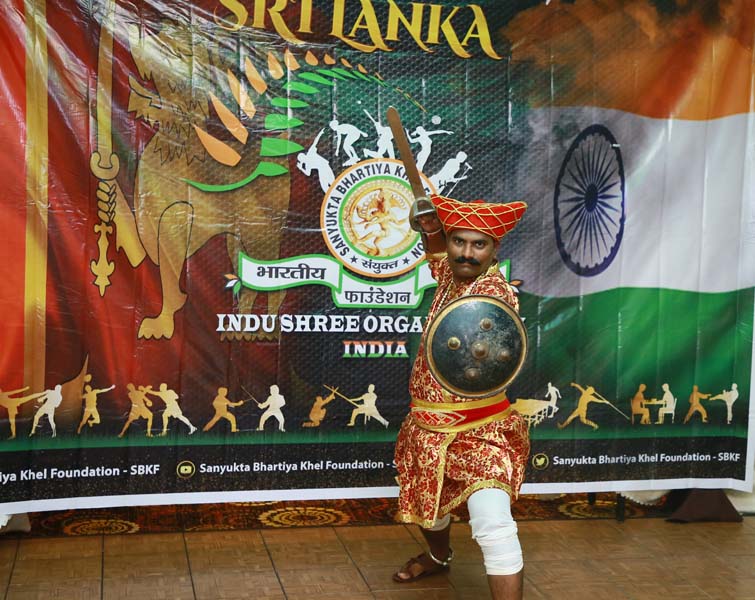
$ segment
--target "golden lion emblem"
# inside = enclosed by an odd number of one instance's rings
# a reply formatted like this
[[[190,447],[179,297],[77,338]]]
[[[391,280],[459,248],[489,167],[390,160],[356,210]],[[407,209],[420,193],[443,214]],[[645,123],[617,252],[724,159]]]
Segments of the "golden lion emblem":
[[[201,182],[208,188],[239,180],[239,173],[252,173],[259,162],[260,140],[249,135],[241,119],[231,113],[216,96],[218,81],[226,80],[248,121],[256,110],[246,91],[230,72],[222,69],[218,57],[210,55],[204,44],[192,39],[192,30],[188,24],[164,16],[158,33],[145,33],[133,25],[127,26],[131,53],[142,80],[153,82],[154,92],[129,75],[130,93],[128,110],[154,127],[156,131],[139,156],[130,204],[118,180],[101,178],[97,189],[99,232],[114,225],[116,249],[123,250],[133,268],[148,258],[158,267],[162,292],[162,305],[158,314],[143,318],[137,335],[142,338],[172,338],[175,314],[185,305],[187,295],[179,283],[187,261],[212,238],[220,235],[226,237],[228,254],[236,270],[240,250],[257,259],[268,260],[277,259],[290,196],[286,156],[266,159],[267,164],[281,165],[274,177],[259,177],[252,184],[220,193],[201,189],[190,182]],[[207,133],[208,126],[220,119],[235,139],[225,143]],[[239,300],[239,310],[247,313],[254,303],[257,292],[244,287]],[[268,313],[276,313],[284,297],[284,291],[268,293]],[[212,118],[209,108],[211,103],[215,109]]]

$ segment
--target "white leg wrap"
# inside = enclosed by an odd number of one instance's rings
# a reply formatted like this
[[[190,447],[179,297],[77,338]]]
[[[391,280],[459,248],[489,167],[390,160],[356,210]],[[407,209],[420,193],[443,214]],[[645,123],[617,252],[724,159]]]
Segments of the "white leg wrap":
[[[450,524],[451,518],[450,512],[449,513],[434,522],[433,526],[429,528],[429,531],[441,531],[445,529]]]
[[[468,506],[472,536],[478,543],[482,551],[487,575],[514,575],[523,569],[523,556],[517,533],[517,526],[511,514],[510,501],[509,495],[505,491],[494,488],[480,490],[472,494],[468,500]]]

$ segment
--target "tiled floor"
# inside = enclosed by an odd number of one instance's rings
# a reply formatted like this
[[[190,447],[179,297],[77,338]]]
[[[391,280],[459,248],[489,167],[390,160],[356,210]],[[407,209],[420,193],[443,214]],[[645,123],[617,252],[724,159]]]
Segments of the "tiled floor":
[[[456,558],[449,573],[408,584],[393,584],[391,574],[405,559],[421,551],[419,530],[402,525],[251,530],[54,538],[0,537],[0,599],[167,599],[307,599],[376,599],[423,600],[489,598],[480,554],[466,524],[455,524],[451,532]],[[660,519],[634,519],[621,523],[610,520],[529,521],[518,524],[525,557],[525,599],[594,600],[603,599],[755,599],[755,516],[738,523],[673,524]]]

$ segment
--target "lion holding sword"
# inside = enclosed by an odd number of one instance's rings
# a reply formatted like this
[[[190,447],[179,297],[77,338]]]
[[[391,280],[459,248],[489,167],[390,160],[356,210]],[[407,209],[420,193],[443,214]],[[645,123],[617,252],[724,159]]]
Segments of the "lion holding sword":
[[[115,229],[115,248],[123,251],[132,267],[137,267],[147,258],[158,267],[162,293],[160,313],[144,318],[139,325],[138,338],[172,338],[174,331],[174,316],[185,304],[187,296],[180,282],[186,261],[217,235],[225,236],[229,258],[236,270],[240,250],[260,260],[278,259],[290,194],[286,157],[266,159],[268,165],[279,166],[274,176],[261,176],[249,185],[219,192],[217,187],[241,180],[254,171],[259,162],[260,140],[250,137],[241,119],[237,119],[233,140],[223,144],[227,156],[237,155],[238,160],[218,160],[219,153],[210,153],[216,140],[204,132],[212,121],[226,117],[211,90],[218,92],[218,82],[226,78],[226,70],[217,65],[221,60],[208,52],[192,25],[178,15],[164,14],[161,18],[159,32],[148,33],[133,25],[127,25],[131,54],[142,79],[154,83],[154,91],[146,89],[135,77],[129,77],[130,91],[128,110],[157,130],[138,157],[131,203],[117,179],[117,158],[109,171],[98,168],[93,157],[93,172],[99,179],[97,193],[100,241],[100,263],[107,251],[106,235]],[[239,299],[239,311],[248,312],[256,300],[256,291],[244,288]],[[285,292],[270,292],[267,297],[269,314],[277,313]],[[103,129],[100,121],[103,111],[98,92],[98,129]],[[102,283],[98,274],[101,296],[109,282]],[[103,79],[101,59],[98,78]]]

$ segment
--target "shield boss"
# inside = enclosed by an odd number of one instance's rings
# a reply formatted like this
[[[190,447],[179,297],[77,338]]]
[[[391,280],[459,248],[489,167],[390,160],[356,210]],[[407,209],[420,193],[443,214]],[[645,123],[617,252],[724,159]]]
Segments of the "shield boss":
[[[492,396],[503,391],[517,375],[523,364],[526,355],[527,339],[523,323],[512,307],[498,298],[480,295],[470,295],[454,300],[441,309],[429,325],[425,349],[428,366],[432,374],[445,389],[459,396],[471,398],[482,398]]]

